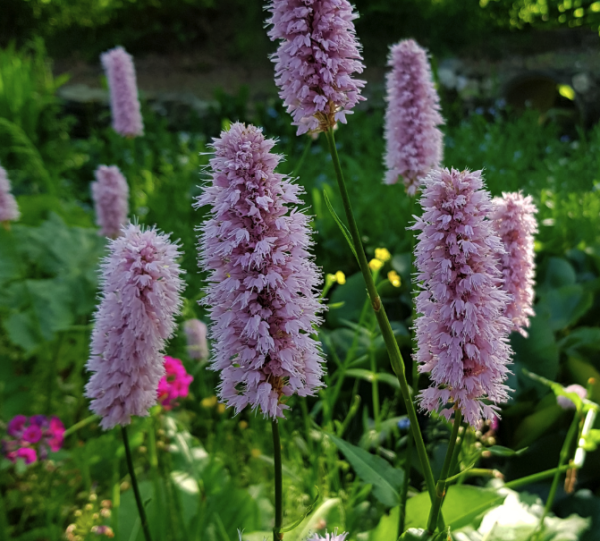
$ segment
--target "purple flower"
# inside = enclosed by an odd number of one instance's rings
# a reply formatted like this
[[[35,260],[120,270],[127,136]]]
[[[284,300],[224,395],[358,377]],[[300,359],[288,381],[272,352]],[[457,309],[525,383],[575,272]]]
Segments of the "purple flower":
[[[122,47],[117,47],[102,54],[100,58],[107,77],[110,90],[110,97],[112,117],[112,125],[116,132],[125,137],[143,136],[143,125],[138,97],[135,69],[132,56],[127,53]]]
[[[282,157],[270,152],[276,142],[265,138],[258,128],[235,123],[214,142],[215,155],[210,161],[212,181],[198,199],[196,206],[211,205],[210,217],[200,229],[200,265],[209,275],[204,301],[213,322],[211,331],[214,347],[213,369],[221,371],[220,399],[238,412],[249,404],[273,418],[283,416],[282,395],[312,395],[321,386],[322,360],[319,347],[313,336],[313,326],[321,322],[318,313],[322,310],[316,290],[320,280],[320,274],[308,250],[312,243],[308,217],[298,209],[302,188],[274,171]]]
[[[279,94],[294,119],[293,124],[298,126],[297,135],[312,131],[325,131],[337,121],[346,122],[345,117],[359,101],[365,99],[359,94],[366,82],[353,79],[351,75],[364,71],[359,43],[356,38],[353,20],[358,17],[347,0],[272,0],[267,8],[271,13],[271,18],[267,21],[272,27],[268,33],[272,41],[281,40],[278,50],[271,58],[275,65],[275,81],[281,90]]]
[[[49,420],[45,415],[36,415],[29,418],[22,415],[16,415],[8,424],[7,433],[12,439],[2,441],[2,450],[8,459],[14,462],[20,457],[24,459],[27,464],[37,461],[39,452],[39,458],[46,459],[49,451],[56,452],[62,447],[65,429],[62,423],[58,417],[53,417]]]
[[[534,260],[534,235],[537,231],[537,225],[534,215],[537,211],[530,196],[525,197],[520,193],[504,193],[502,198],[493,198],[494,210],[492,218],[496,234],[501,238],[505,251],[500,258],[500,266],[504,279],[504,289],[513,297],[506,308],[506,316],[513,322],[513,330],[520,332],[524,336],[528,336],[524,328],[529,326],[529,316],[533,316],[534,284],[535,265]]]
[[[0,166],[0,222],[15,221],[19,219],[20,213],[15,199],[11,192],[11,186],[5,169]]]
[[[8,424],[7,431],[8,435],[14,437],[19,438],[21,437],[27,423],[27,417],[23,415],[16,415]]]
[[[122,230],[122,235],[109,243],[110,252],[102,264],[102,291],[101,302],[95,317],[95,327],[92,335],[91,354],[87,367],[93,374],[86,387],[86,396],[92,399],[90,408],[102,418],[101,425],[104,429],[129,424],[131,415],[146,416],[149,408],[156,403],[158,383],[165,372],[162,352],[166,340],[171,336],[175,328],[174,316],[181,306],[180,293],[183,288],[182,272],[176,260],[180,254],[177,245],[171,243],[168,237],[154,229],[142,230],[139,226],[130,224]]]
[[[22,438],[25,442],[33,444],[37,443],[42,437],[42,432],[39,426],[34,424],[29,426],[23,431]]]
[[[95,172],[96,182],[91,183],[92,196],[94,201],[96,216],[96,224],[101,227],[100,234],[113,238],[117,237],[121,229],[127,222],[129,189],[127,182],[118,167],[114,166],[110,166],[100,165]]]
[[[443,153],[443,135],[437,127],[445,122],[440,114],[439,98],[435,89],[426,51],[411,39],[402,41],[391,47],[388,64],[393,70],[387,74],[387,107],[385,121],[386,150],[385,161],[387,169],[385,184],[395,184],[402,176],[408,195],[415,195],[422,180],[432,168],[439,167]]]
[[[569,393],[576,393],[582,400],[587,398],[587,392],[585,388],[580,385],[576,384],[568,385],[564,390]],[[575,403],[569,398],[565,396],[557,396],[556,400],[558,404],[562,409],[567,410],[572,409],[576,409]]]
[[[164,357],[165,374],[160,380],[157,391],[160,404],[167,410],[172,409],[177,403],[177,399],[187,397],[189,393],[189,386],[194,378],[188,374],[181,360],[168,356]]]
[[[424,212],[411,229],[420,230],[416,252],[417,281],[422,289],[417,298],[418,317],[415,324],[418,347],[417,356],[421,372],[430,372],[432,386],[420,394],[420,406],[427,411],[440,410],[446,418],[450,418],[454,406],[461,410],[466,420],[473,426],[483,418],[492,420],[499,410],[496,404],[506,401],[508,389],[503,383],[507,375],[511,352],[507,338],[512,324],[504,314],[509,297],[502,289],[501,273],[497,266],[497,255],[504,252],[500,240],[495,234],[488,216],[493,208],[489,194],[483,188],[481,172],[460,172],[455,170],[435,169],[424,179],[424,189],[420,202]]]
[[[348,533],[338,534],[336,529],[333,533],[326,533],[324,537],[316,534],[308,539],[307,541],[344,541]]]
[[[191,319],[185,322],[184,327],[185,335],[186,333],[188,356],[192,359],[205,360],[209,356],[207,340],[207,327],[203,322],[197,319]]]

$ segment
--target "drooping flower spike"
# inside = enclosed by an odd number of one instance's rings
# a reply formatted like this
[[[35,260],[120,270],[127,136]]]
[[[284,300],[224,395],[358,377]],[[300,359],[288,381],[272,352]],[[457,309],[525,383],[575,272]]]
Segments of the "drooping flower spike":
[[[207,339],[207,326],[201,321],[197,319],[191,319],[185,322],[184,327],[185,335],[186,333],[188,355],[191,359],[206,360],[209,355]]]
[[[386,145],[385,164],[387,168],[385,184],[395,184],[402,176],[408,195],[415,195],[422,180],[432,168],[439,167],[443,153],[443,135],[437,127],[445,122],[440,113],[439,97],[433,83],[431,70],[426,52],[412,39],[402,41],[391,47],[388,66],[392,68],[387,75],[387,93],[386,100],[388,104],[385,117],[385,135]]]
[[[308,217],[298,210],[302,188],[274,170],[282,158],[271,151],[276,142],[266,138],[257,127],[235,123],[212,144],[215,153],[210,162],[211,180],[195,206],[210,205],[210,217],[200,229],[200,266],[209,274],[204,303],[212,320],[211,333],[214,357],[212,368],[221,372],[220,399],[238,412],[249,405],[272,418],[283,416],[282,397],[296,393],[301,396],[311,395],[323,385],[321,381],[323,359],[317,342],[312,338],[313,325],[320,323],[319,313],[323,308],[318,299],[317,286],[320,281],[320,274],[308,250],[312,244]]]
[[[100,234],[114,239],[120,232],[122,227],[127,224],[129,190],[127,182],[118,167],[114,166],[110,166],[100,165],[94,173],[96,181],[91,184],[92,196],[94,203],[96,218],[96,224],[101,228]]]
[[[502,277],[497,263],[499,254],[504,252],[500,239],[495,234],[489,216],[493,208],[488,192],[484,190],[480,172],[434,169],[425,179],[420,203],[424,211],[412,228],[419,231],[416,252],[417,281],[422,290],[417,297],[417,319],[415,325],[418,349],[416,357],[422,372],[429,372],[432,386],[422,392],[419,399],[422,409],[428,411],[439,410],[447,419],[452,415],[453,407],[460,409],[466,421],[473,426],[481,419],[493,419],[498,410],[497,404],[507,401],[507,389],[505,383],[511,351],[507,338],[512,324],[504,313],[510,298],[502,288]]]
[[[312,131],[325,131],[338,121],[346,123],[345,115],[350,114],[357,103],[365,99],[360,93],[366,82],[352,78],[354,74],[362,72],[364,68],[359,44],[356,38],[353,20],[358,17],[348,0],[273,0],[267,5],[272,17],[266,22],[273,27],[267,32],[272,41],[281,40],[277,52],[270,57],[275,64],[275,80],[280,89],[280,95],[293,117],[293,125],[298,126],[297,135]]]
[[[102,417],[101,426],[105,429],[128,424],[132,415],[147,416],[149,408],[156,403],[158,384],[165,371],[162,351],[166,341],[175,330],[175,316],[181,305],[180,293],[183,288],[182,271],[176,261],[180,254],[178,246],[170,242],[168,237],[154,229],[142,230],[138,225],[128,224],[117,239],[110,241],[109,253],[102,263],[102,296],[95,318],[95,327],[92,335],[91,352],[87,367],[93,374],[86,387],[86,396],[92,399],[90,409]]]
[[[18,220],[20,216],[20,213],[15,199],[11,192],[11,187],[6,170],[0,166],[0,223],[5,222]]]
[[[135,69],[132,56],[127,53],[122,47],[116,47],[100,55],[101,61],[107,77],[110,91],[110,99],[113,127],[116,132],[125,137],[132,137],[141,136],[144,132],[137,87]]]
[[[505,314],[513,322],[513,330],[520,332],[523,336],[527,336],[525,329],[530,324],[529,317],[535,315],[533,310],[535,265],[534,258],[534,235],[537,231],[537,223],[534,215],[537,210],[530,196],[524,196],[520,193],[504,193],[501,198],[493,198],[494,208],[492,219],[496,234],[500,236],[506,253],[502,254],[500,267],[504,278],[504,288],[512,297]]]

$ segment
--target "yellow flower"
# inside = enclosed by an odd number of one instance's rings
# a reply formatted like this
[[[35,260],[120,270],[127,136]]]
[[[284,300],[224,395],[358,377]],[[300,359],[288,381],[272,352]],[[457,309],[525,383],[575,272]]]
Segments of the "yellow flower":
[[[239,422],[239,427],[241,430],[245,430],[248,426],[248,422],[244,420],[243,420]]]
[[[255,448],[251,450],[251,456],[255,458],[258,458],[261,454],[261,453],[260,449],[257,449]]]
[[[398,275],[396,271],[393,270],[388,273],[387,277],[391,284],[395,287],[400,287],[401,283],[401,279],[399,275]]]
[[[217,405],[218,400],[216,396],[212,396],[207,398],[202,399],[201,404],[201,406],[205,408],[209,408],[213,407]]]
[[[377,259],[372,259],[369,263],[369,267],[373,270],[375,271],[380,270],[383,266],[384,263],[381,260]]]
[[[346,279],[345,274],[341,271],[337,271],[335,274],[335,278],[338,284],[343,285],[346,283]]]
[[[385,248],[376,248],[375,251],[375,258],[381,261],[382,262],[386,262],[390,260],[391,259],[391,255],[389,251]]]
[[[219,403],[217,407],[217,411],[219,414],[223,414],[226,410],[226,405],[222,403]]]

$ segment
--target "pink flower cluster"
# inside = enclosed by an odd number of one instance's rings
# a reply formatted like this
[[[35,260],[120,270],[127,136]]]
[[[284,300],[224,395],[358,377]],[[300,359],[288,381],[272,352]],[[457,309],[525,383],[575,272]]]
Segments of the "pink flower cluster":
[[[117,166],[110,166],[100,165],[95,172],[96,181],[91,184],[92,195],[94,202],[96,217],[96,224],[101,227],[100,234],[109,237],[114,238],[119,235],[121,228],[127,223],[129,189],[125,178]]]
[[[143,124],[138,97],[135,69],[132,56],[127,53],[122,47],[116,47],[102,54],[100,59],[106,73],[110,90],[110,100],[112,116],[112,125],[116,132],[125,137],[143,136]]]
[[[491,216],[496,233],[501,238],[505,251],[500,258],[500,266],[504,279],[504,289],[511,295],[512,299],[506,308],[506,316],[513,322],[513,330],[520,332],[523,336],[527,336],[525,328],[529,326],[529,316],[533,316],[534,286],[535,265],[534,260],[534,235],[537,231],[537,223],[534,215],[537,210],[530,196],[525,197],[520,193],[504,193],[502,197],[493,199],[494,210]]]
[[[189,375],[185,369],[181,360],[165,355],[164,360],[165,374],[161,379],[158,386],[158,400],[163,407],[167,410],[172,409],[176,404],[177,398],[184,398],[188,396],[189,392],[189,385],[193,380],[193,376]]]
[[[185,322],[184,327],[184,331],[186,335],[188,356],[192,359],[196,359],[202,361],[208,359],[209,353],[207,339],[207,332],[208,332],[206,324],[197,319],[190,319]]]
[[[109,253],[102,263],[102,297],[95,319],[88,370],[93,373],[86,387],[86,396],[92,399],[90,408],[102,417],[101,426],[105,429],[130,423],[131,415],[146,416],[150,407],[156,403],[158,383],[165,372],[162,352],[166,341],[175,331],[175,315],[181,304],[180,293],[183,288],[182,271],[176,261],[180,254],[178,246],[170,242],[169,237],[153,229],[142,230],[138,225],[130,224],[122,230],[122,235],[109,243]]]
[[[366,82],[353,79],[351,75],[364,71],[359,43],[356,38],[353,20],[357,17],[348,0],[273,0],[268,6],[271,16],[267,23],[273,25],[268,34],[272,41],[281,40],[278,50],[272,57],[275,67],[275,80],[280,89],[280,95],[294,119],[293,124],[298,126],[297,135],[312,131],[325,131],[337,121],[345,123],[345,118],[359,101],[365,99],[359,94]]]
[[[2,441],[3,452],[7,458],[14,463],[21,457],[27,465],[37,461],[38,457],[46,460],[49,451],[56,452],[62,448],[65,429],[63,424],[57,416],[49,418],[43,415],[36,415],[28,418],[22,415],[17,415],[8,423],[7,434],[14,439]]]
[[[510,297],[502,288],[502,276],[497,264],[499,254],[505,253],[488,217],[493,208],[488,192],[484,190],[480,172],[434,169],[425,179],[421,202],[424,212],[411,229],[420,230],[416,252],[417,279],[422,289],[417,298],[418,317],[415,324],[418,347],[417,358],[421,372],[430,372],[432,386],[420,394],[421,407],[428,411],[438,410],[449,419],[455,406],[461,410],[466,421],[473,426],[482,418],[491,420],[497,415],[498,405],[508,398],[505,380],[507,376],[511,350],[507,339],[512,323],[504,314]]]
[[[308,217],[298,210],[302,188],[274,170],[282,158],[271,151],[276,142],[266,138],[257,127],[235,123],[213,143],[215,154],[210,161],[212,180],[198,199],[196,206],[210,205],[210,218],[201,226],[200,249],[200,265],[209,275],[204,301],[213,322],[211,330],[214,347],[213,369],[221,371],[220,398],[238,412],[249,405],[274,418],[283,416],[281,398],[296,393],[301,396],[311,395],[323,385],[321,381],[323,359],[317,342],[313,337],[313,326],[321,322],[318,313],[323,309],[316,291],[321,276],[308,251],[312,243]]]
[[[0,222],[13,221],[18,220],[20,213],[15,199],[11,192],[11,186],[5,169],[0,166]]]
[[[391,47],[388,65],[393,69],[387,76],[387,107],[385,119],[385,131],[386,149],[385,162],[387,169],[385,184],[395,184],[402,176],[408,195],[415,195],[421,181],[431,169],[440,165],[443,153],[443,135],[438,128],[444,121],[440,114],[439,98],[434,86],[426,51],[411,39],[402,41]]]

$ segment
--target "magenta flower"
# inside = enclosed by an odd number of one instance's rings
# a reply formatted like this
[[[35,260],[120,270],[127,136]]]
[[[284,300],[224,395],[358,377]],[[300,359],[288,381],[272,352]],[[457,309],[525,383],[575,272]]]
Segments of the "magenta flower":
[[[184,327],[185,335],[186,333],[188,355],[191,359],[206,360],[209,355],[207,339],[207,326],[201,321],[197,319],[191,319],[185,322]]]
[[[23,415],[16,415],[8,424],[7,431],[8,435],[14,437],[19,438],[21,437],[27,423],[27,417]]]
[[[20,213],[15,199],[11,192],[11,186],[5,169],[0,166],[0,222],[15,221],[19,219]]]
[[[42,432],[39,426],[34,424],[29,426],[23,431],[22,438],[25,442],[33,444],[38,442],[42,437]]]
[[[481,172],[460,172],[455,170],[435,169],[424,180],[424,189],[420,202],[424,212],[411,229],[420,230],[416,252],[417,281],[422,289],[417,298],[418,317],[415,324],[418,348],[416,357],[422,372],[430,372],[432,386],[420,394],[421,409],[428,411],[439,410],[446,418],[450,418],[453,406],[459,408],[468,422],[473,426],[483,418],[492,420],[499,410],[497,404],[506,401],[508,389],[503,383],[507,375],[511,352],[507,338],[512,324],[504,314],[509,297],[502,289],[501,273],[497,266],[497,255],[504,252],[500,240],[495,234],[488,216],[493,208],[489,195],[483,188]]]
[[[211,330],[214,352],[213,370],[221,370],[220,399],[238,412],[249,405],[273,418],[283,416],[282,397],[296,393],[301,396],[312,395],[321,386],[322,360],[319,347],[313,336],[313,326],[320,323],[319,312],[323,309],[318,300],[316,288],[320,280],[320,274],[308,250],[312,243],[308,217],[298,210],[302,188],[274,171],[282,157],[270,152],[276,142],[265,138],[258,128],[235,123],[214,142],[215,155],[210,161],[212,180],[198,199],[196,206],[211,205],[210,217],[201,228],[200,247],[200,266],[209,273],[206,296],[203,300],[213,322]]]
[[[47,459],[49,451],[55,452],[62,448],[65,430],[61,421],[56,417],[48,418],[43,415],[38,415],[28,418],[22,415],[16,415],[8,424],[7,434],[14,439],[2,440],[2,446],[3,452],[10,461],[15,462],[19,458],[23,458],[27,464],[37,461],[38,455],[42,459]]]
[[[135,69],[132,56],[127,53],[122,47],[116,47],[102,54],[100,58],[107,77],[110,90],[110,98],[112,117],[112,124],[115,131],[125,137],[143,136],[143,124],[138,97]]]
[[[181,360],[167,356],[164,357],[165,374],[161,379],[158,386],[158,399],[160,403],[165,409],[169,410],[176,405],[177,398],[184,398],[188,396],[189,392],[189,386],[194,378],[186,372],[185,368]]]
[[[275,64],[275,81],[281,90],[279,94],[293,117],[293,124],[298,126],[297,135],[312,131],[325,131],[337,121],[346,122],[345,115],[350,114],[357,103],[365,98],[359,94],[366,82],[352,78],[353,73],[361,73],[364,68],[359,44],[356,38],[353,20],[358,17],[347,0],[272,0],[267,7],[271,14],[268,24],[273,25],[268,34],[272,41],[281,40],[277,52],[270,57]]]
[[[100,234],[113,238],[117,237],[122,227],[127,223],[129,190],[127,182],[118,167],[114,166],[110,166],[100,165],[95,172],[96,181],[91,184],[92,195],[94,202],[96,217],[96,224],[101,228]]]
[[[576,393],[582,400],[587,398],[587,390],[579,384],[573,384],[566,387],[565,391],[569,393]],[[562,409],[567,410],[572,409],[576,409],[576,405],[572,400],[565,396],[557,396],[556,400],[558,404]]]
[[[408,195],[415,195],[422,180],[432,168],[439,167],[443,153],[443,135],[438,128],[444,121],[440,114],[439,98],[433,83],[427,52],[411,39],[402,41],[391,47],[388,64],[393,70],[387,74],[387,107],[385,119],[385,131],[386,149],[385,162],[387,169],[385,184],[395,184],[402,176]]]
[[[87,367],[93,374],[86,387],[86,396],[92,399],[90,408],[102,418],[101,425],[104,429],[129,424],[131,415],[146,416],[149,408],[156,403],[158,383],[165,372],[162,352],[166,340],[171,336],[175,328],[174,316],[181,306],[180,293],[183,288],[182,271],[176,261],[180,254],[177,245],[171,243],[168,237],[154,229],[142,230],[139,226],[130,224],[122,230],[122,235],[109,243],[110,252],[102,264],[102,291],[101,302],[95,317],[95,327],[92,335],[91,352]]]
[[[525,197],[520,193],[503,193],[502,198],[493,198],[494,210],[492,217],[495,232],[501,239],[506,253],[502,254],[500,258],[500,266],[504,279],[504,289],[511,295],[512,299],[507,306],[506,315],[513,322],[513,330],[520,332],[523,336],[527,336],[525,329],[530,324],[529,317],[534,315],[533,307],[534,293],[533,289],[535,269],[534,256],[534,235],[537,231],[537,225],[534,214],[538,212],[530,196]]]
[[[35,449],[27,447],[22,447],[17,450],[12,457],[8,459],[14,462],[19,458],[23,458],[26,464],[28,465],[37,461],[37,454]]]

